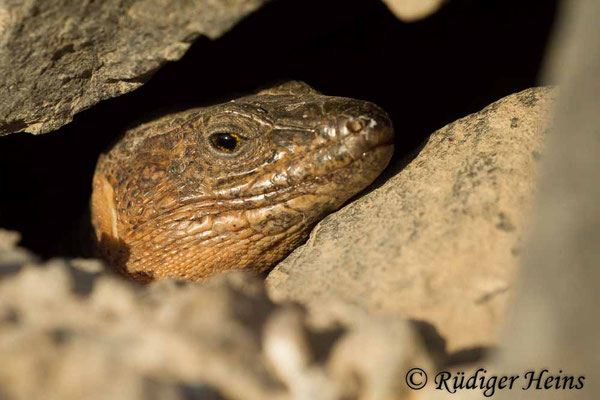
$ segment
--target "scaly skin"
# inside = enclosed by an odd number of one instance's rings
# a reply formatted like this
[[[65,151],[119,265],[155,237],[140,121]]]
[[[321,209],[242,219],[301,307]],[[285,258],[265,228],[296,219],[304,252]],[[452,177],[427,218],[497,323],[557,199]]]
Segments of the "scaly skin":
[[[372,182],[386,166],[393,152],[391,123],[385,112],[371,103],[352,99],[324,96],[301,82],[289,82],[257,94],[210,107],[194,109],[161,118],[128,131],[116,145],[99,159],[94,178],[91,204],[92,218],[98,253],[120,272],[141,281],[163,278],[171,278],[197,281],[219,272],[237,269],[264,271],[284,257],[305,240],[314,224]]]

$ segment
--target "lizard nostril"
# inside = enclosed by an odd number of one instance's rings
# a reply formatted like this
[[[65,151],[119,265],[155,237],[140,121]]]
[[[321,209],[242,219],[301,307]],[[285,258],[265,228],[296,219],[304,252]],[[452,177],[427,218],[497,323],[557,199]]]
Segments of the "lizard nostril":
[[[354,133],[357,133],[363,130],[364,127],[362,122],[360,120],[356,119],[351,119],[346,122],[346,126],[348,130]]]

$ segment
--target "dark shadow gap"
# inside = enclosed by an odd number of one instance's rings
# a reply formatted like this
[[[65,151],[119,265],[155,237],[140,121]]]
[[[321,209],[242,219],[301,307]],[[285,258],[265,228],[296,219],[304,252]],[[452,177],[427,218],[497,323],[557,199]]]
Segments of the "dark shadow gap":
[[[0,227],[22,231],[24,245],[45,257],[56,255],[59,243],[71,230],[74,223],[85,211],[91,190],[91,179],[97,155],[127,127],[166,112],[228,99],[281,79],[301,79],[324,93],[370,100],[388,111],[396,129],[396,154],[390,168],[396,172],[402,159],[416,149],[430,133],[448,123],[480,109],[504,96],[535,85],[558,0],[531,0],[527,2],[499,0],[453,0],[439,13],[423,21],[407,24],[398,21],[381,2],[373,0],[286,0],[273,2],[241,23],[219,40],[199,39],[182,59],[159,70],[143,87],[129,94],[103,102],[77,115],[72,123],[56,132],[36,137],[23,133],[0,138],[0,181],[4,185],[0,200]]]

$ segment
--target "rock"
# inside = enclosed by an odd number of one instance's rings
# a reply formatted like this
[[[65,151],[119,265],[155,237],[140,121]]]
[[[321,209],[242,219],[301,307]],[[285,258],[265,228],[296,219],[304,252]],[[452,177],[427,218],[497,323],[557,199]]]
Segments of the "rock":
[[[422,19],[436,12],[443,4],[447,0],[383,0],[390,10],[400,19],[408,22]]]
[[[239,273],[218,277],[203,285],[166,281],[141,286],[106,272],[97,261],[55,259],[41,265],[32,258],[19,261],[9,254],[21,252],[15,246],[15,234],[0,231],[0,391],[1,399],[129,399],[188,399],[335,400],[344,398],[401,399],[408,394],[405,387],[400,387],[406,367],[415,364],[431,367],[431,362],[415,330],[403,321],[374,318],[359,312],[344,317],[353,320],[352,325],[330,319],[327,328],[314,326],[303,308],[291,305],[276,305],[267,298],[262,281]]]
[[[530,89],[507,97],[476,113],[448,125],[433,134],[417,156],[401,171],[380,187],[322,221],[313,231],[307,243],[295,251],[268,275],[267,284],[269,294],[275,301],[294,300],[306,305],[314,315],[327,314],[331,311],[320,304],[332,299],[363,308],[374,314],[404,317],[432,325],[445,341],[449,352],[497,344],[497,329],[501,326],[512,289],[533,196],[538,163],[555,93],[554,89],[544,87]]]
[[[247,0],[178,2],[169,0],[145,0],[126,2],[114,0],[98,1],[45,0],[40,2],[20,2],[0,0],[0,99],[0,135],[20,131],[25,131],[38,134],[54,130],[71,121],[74,114],[103,100],[126,93],[142,85],[166,62],[180,59],[192,42],[200,35],[216,38],[232,27],[237,21],[263,4],[267,0]]]
[[[28,263],[37,261],[35,256],[26,250],[16,246],[20,239],[20,235],[18,232],[10,231],[0,228],[0,278],[5,275],[19,270],[21,266]]]
[[[544,377],[555,376],[551,390],[527,390],[527,399],[557,400],[566,398],[579,399],[594,399],[600,396],[600,381],[597,377],[600,369],[600,342],[598,338],[600,323],[598,308],[600,301],[600,250],[600,118],[598,107],[600,100],[600,2],[593,0],[564,2],[545,70],[550,73],[546,78],[559,84],[560,90],[555,109],[555,122],[548,136],[547,149],[542,164],[542,172],[532,220],[531,238],[523,257],[522,278],[509,323],[506,327],[498,369],[517,373],[535,368],[538,375],[545,368],[549,370]],[[494,398],[513,399],[515,394],[504,391]]]

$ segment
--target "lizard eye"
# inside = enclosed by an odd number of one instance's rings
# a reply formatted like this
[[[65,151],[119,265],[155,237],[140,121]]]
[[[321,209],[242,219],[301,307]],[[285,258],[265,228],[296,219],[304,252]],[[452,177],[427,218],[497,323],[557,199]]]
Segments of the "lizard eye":
[[[221,133],[216,133],[210,136],[210,141],[213,147],[220,151],[231,153],[235,151],[239,146],[241,141],[240,137],[234,134],[230,133],[223,132]]]

